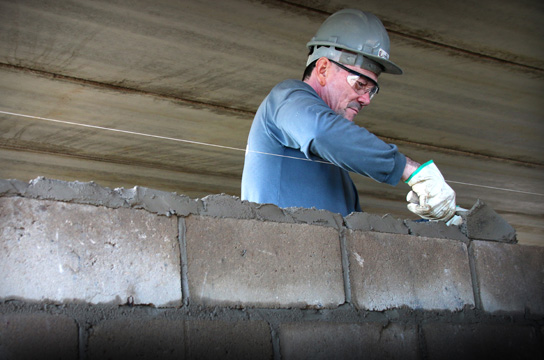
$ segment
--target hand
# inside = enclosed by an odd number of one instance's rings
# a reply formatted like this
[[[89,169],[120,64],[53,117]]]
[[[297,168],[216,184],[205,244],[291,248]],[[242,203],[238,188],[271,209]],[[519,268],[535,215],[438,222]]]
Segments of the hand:
[[[413,189],[407,194],[407,199],[410,203],[407,206],[410,211],[425,219],[447,221],[455,215],[456,208],[455,199],[455,193],[451,187],[446,183],[442,175],[432,160],[418,168],[406,182]]]

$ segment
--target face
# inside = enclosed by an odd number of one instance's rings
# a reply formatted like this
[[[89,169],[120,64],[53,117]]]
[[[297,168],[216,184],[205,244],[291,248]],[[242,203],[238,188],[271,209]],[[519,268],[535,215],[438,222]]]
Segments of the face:
[[[347,77],[351,74],[329,61],[329,72],[327,75],[327,83],[323,90],[322,97],[333,111],[351,121],[352,121],[362,108],[370,104],[370,97],[369,92],[361,95],[347,82]],[[377,76],[373,72],[353,66],[344,65],[347,67],[369,77],[377,82]]]

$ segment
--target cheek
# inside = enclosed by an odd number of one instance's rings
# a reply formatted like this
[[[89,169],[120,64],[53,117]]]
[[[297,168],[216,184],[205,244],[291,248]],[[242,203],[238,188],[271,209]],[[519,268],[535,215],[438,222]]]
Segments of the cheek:
[[[344,84],[334,84],[336,85],[334,89],[334,103],[335,107],[340,108],[342,108],[346,106],[349,102],[349,95],[346,91],[345,86],[341,86]]]
[[[349,92],[345,91],[338,93],[337,102],[338,106],[342,109],[345,109],[347,106],[352,100],[351,94]]]
[[[352,90],[346,83],[345,79],[335,79],[335,81],[329,83],[328,94],[326,102],[332,110],[339,114],[344,115],[346,107],[352,100]]]
[[[338,113],[342,113],[345,108],[345,105],[342,97],[337,94],[333,100],[331,107],[334,111]]]

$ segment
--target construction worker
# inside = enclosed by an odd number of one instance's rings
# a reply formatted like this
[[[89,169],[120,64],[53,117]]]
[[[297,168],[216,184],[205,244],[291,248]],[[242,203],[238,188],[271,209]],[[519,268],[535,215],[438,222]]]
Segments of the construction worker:
[[[249,134],[242,180],[242,199],[258,203],[271,203],[283,207],[301,207],[323,209],[346,215],[361,210],[357,191],[349,175],[349,171],[367,176],[379,182],[395,185],[402,179],[413,189],[407,196],[409,210],[426,219],[447,221],[455,214],[455,193],[447,183],[432,160],[422,165],[401,154],[395,145],[385,143],[367,130],[355,124],[353,119],[372,99],[379,91],[378,78],[381,73],[402,74],[402,70],[389,60],[390,42],[387,32],[380,20],[373,14],[353,9],[344,9],[328,17],[307,45],[310,51],[302,81],[286,80],[275,86],[261,104],[256,114]]]

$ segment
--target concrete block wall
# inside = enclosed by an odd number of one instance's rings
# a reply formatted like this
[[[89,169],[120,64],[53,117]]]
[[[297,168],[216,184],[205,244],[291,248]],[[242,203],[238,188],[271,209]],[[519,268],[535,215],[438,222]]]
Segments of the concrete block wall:
[[[464,217],[463,227],[448,227],[441,223],[407,221],[358,212],[345,218],[331,212],[308,209],[280,209],[276,206],[247,203],[223,194],[199,199],[138,187],[131,189],[107,189],[92,183],[67,182],[38,178],[29,183],[0,179],[0,359],[36,358],[88,359],[109,358],[189,358],[276,359],[323,358],[464,359],[499,358],[542,359],[544,351],[544,248],[516,245],[514,230],[480,200]]]

